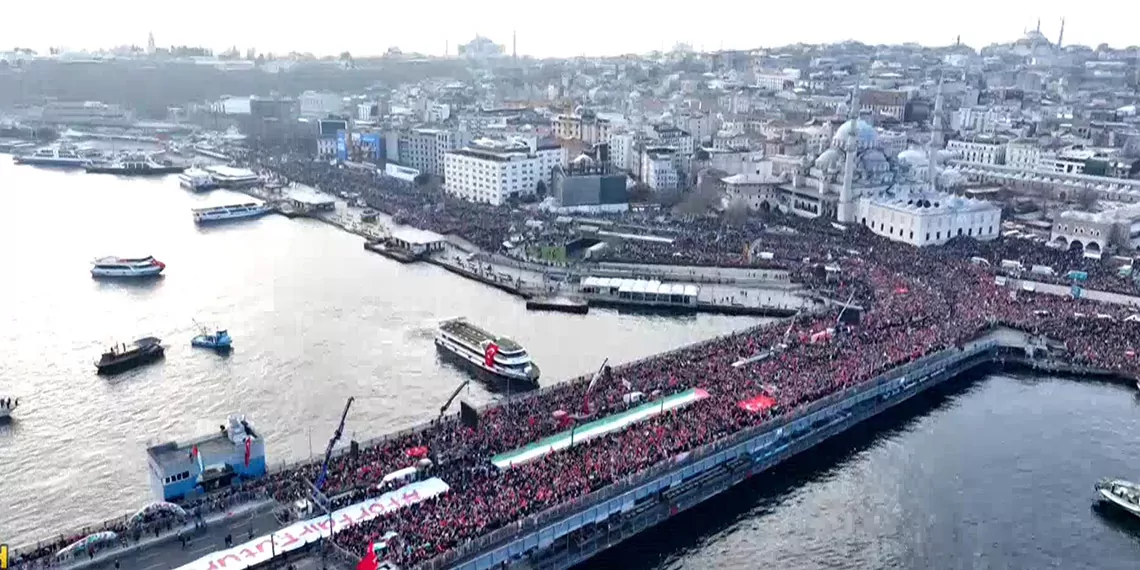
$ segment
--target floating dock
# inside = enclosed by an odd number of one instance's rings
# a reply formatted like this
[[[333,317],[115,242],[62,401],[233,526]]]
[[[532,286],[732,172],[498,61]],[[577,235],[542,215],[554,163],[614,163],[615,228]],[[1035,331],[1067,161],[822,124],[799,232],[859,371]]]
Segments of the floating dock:
[[[574,298],[563,296],[538,296],[526,300],[526,310],[541,311],[559,312],[575,314],[586,314],[590,311],[588,302],[582,299]]]

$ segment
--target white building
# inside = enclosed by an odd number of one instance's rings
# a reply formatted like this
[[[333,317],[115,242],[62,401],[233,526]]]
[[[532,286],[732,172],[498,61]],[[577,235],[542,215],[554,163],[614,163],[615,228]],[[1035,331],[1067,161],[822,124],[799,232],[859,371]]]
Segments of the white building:
[[[299,97],[300,116],[310,118],[321,118],[326,117],[331,114],[339,114],[343,111],[344,99],[338,94],[330,92],[308,90],[302,93]]]
[[[956,158],[971,162],[991,165],[1004,164],[1006,152],[1008,145],[1001,141],[991,137],[979,137],[969,138],[971,139],[952,140],[947,143],[946,150],[950,151]]]
[[[1016,139],[1008,142],[1006,146],[1005,160],[1005,164],[1009,166],[1024,169],[1033,170],[1037,168],[1042,154],[1042,150],[1034,141],[1027,139]]]
[[[902,191],[893,195],[885,194],[860,198],[858,206],[858,218],[860,223],[879,235],[916,246],[936,245],[945,243],[955,237],[963,236],[986,241],[994,239],[1000,234],[1001,210],[997,205],[985,201],[959,197],[939,192],[912,192]]]
[[[226,115],[249,115],[251,111],[251,97],[225,97],[211,104],[211,111],[215,113]]]
[[[637,155],[635,151],[635,136],[629,133],[611,134],[610,143],[610,156],[612,165],[616,168],[626,171],[636,171]]]
[[[557,145],[543,145],[533,141],[495,141],[482,139],[472,142],[472,146],[444,153],[445,192],[469,201],[500,205],[510,200],[534,194],[540,181],[549,189],[553,183],[554,166],[565,165],[565,150]]]
[[[444,129],[422,128],[416,128],[400,135],[398,145],[398,159],[401,164],[429,174],[440,175],[444,174],[443,163],[443,158],[446,153],[466,145],[465,134]]]
[[[681,177],[676,166],[676,159],[677,151],[670,147],[651,147],[644,150],[641,157],[641,178],[644,183],[655,191],[675,190],[679,188]]]

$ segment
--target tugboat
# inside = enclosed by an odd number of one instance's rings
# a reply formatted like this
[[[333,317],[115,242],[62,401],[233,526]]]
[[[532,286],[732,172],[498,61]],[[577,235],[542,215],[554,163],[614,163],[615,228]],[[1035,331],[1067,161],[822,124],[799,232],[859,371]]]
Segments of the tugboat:
[[[7,420],[15,409],[19,407],[19,400],[10,397],[8,398],[0,398],[0,421]]]
[[[112,374],[125,371],[159,359],[164,355],[164,349],[159,338],[153,337],[145,337],[128,344],[117,345],[102,354],[101,358],[94,363],[99,374]]]
[[[497,336],[471,324],[465,318],[459,317],[442,322],[435,337],[435,343],[438,349],[478,374],[500,380],[520,382],[536,387],[540,374],[539,367],[533,363],[525,349],[512,339]]]
[[[194,337],[191,342],[192,346],[202,348],[207,348],[219,351],[225,351],[232,348],[232,340],[227,330],[220,329],[213,333],[208,333],[206,327],[199,326],[201,330],[200,334]]]
[[[1103,479],[1095,485],[1095,489],[1099,494],[1102,501],[1109,502],[1140,518],[1140,485],[1121,479]]]

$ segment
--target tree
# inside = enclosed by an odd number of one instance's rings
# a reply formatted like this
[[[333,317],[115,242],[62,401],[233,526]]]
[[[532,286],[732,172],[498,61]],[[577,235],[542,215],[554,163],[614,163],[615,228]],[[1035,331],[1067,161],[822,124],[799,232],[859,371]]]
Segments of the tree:
[[[747,219],[750,213],[749,207],[746,201],[739,196],[732,199],[726,207],[723,213],[723,218],[726,224],[733,225],[743,225]]]
[[[638,182],[631,189],[629,193],[628,200],[634,203],[645,203],[651,200],[653,193],[652,189],[644,183]]]
[[[1096,205],[1098,199],[1095,190],[1088,188],[1082,188],[1075,196],[1077,202],[1084,210],[1089,211]]]
[[[545,181],[539,180],[536,185],[535,193],[536,201],[541,200],[545,198],[547,193],[547,187]]]
[[[346,51],[340,53],[339,60],[345,68],[350,68],[354,67],[354,61],[352,56],[350,52]]]
[[[678,210],[682,213],[690,215],[701,215],[707,213],[720,203],[721,193],[716,178],[707,175],[696,188],[686,194],[683,201],[678,206]]]
[[[427,185],[431,180],[431,175],[428,173],[420,173],[414,177],[413,181],[415,185],[421,187]]]

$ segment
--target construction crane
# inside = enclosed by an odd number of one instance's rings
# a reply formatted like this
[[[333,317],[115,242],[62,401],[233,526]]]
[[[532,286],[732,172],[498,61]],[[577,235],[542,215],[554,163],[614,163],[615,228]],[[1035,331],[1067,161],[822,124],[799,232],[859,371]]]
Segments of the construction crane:
[[[320,474],[314,486],[318,491],[322,488],[327,476],[328,466],[334,446],[342,436],[348,412],[354,400],[354,397],[349,397],[336,430],[329,442],[326,451]]]

